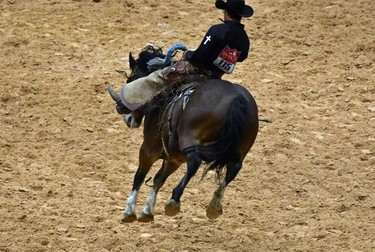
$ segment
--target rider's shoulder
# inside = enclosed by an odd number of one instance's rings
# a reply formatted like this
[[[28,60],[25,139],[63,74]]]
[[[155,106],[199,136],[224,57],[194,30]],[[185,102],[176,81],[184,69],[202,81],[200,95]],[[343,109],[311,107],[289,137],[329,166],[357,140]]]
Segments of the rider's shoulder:
[[[217,33],[222,33],[226,31],[230,30],[230,27],[224,23],[219,23],[221,24],[216,24],[211,26],[209,29],[209,31]]]

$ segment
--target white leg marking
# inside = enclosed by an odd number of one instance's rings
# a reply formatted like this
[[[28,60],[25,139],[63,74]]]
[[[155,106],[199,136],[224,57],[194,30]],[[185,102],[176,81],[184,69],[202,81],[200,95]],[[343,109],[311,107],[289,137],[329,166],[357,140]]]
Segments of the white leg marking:
[[[226,187],[227,186],[225,181],[222,181],[219,187],[215,192],[213,197],[211,201],[214,205],[220,205],[221,203],[222,198],[223,198]]]
[[[219,217],[222,213],[223,212],[221,202],[222,199],[227,185],[226,185],[225,181],[223,181],[215,192],[212,199],[209,204],[206,210],[206,214],[209,219],[215,219]]]
[[[154,216],[155,212],[156,196],[157,198],[158,191],[155,189],[153,189],[153,190],[149,196],[147,200],[146,204],[142,212],[142,213],[146,215],[150,215]]]
[[[124,214],[128,216],[135,215],[136,215],[136,204],[138,193],[138,191],[134,190],[133,190],[127,200],[127,204],[125,209]]]

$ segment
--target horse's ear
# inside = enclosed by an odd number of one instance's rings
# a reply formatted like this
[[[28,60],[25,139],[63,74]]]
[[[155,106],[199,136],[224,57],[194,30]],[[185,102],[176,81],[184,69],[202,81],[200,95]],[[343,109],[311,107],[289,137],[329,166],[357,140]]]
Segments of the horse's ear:
[[[129,53],[129,64],[131,69],[134,69],[136,65],[137,64],[135,59],[133,57],[131,53]]]

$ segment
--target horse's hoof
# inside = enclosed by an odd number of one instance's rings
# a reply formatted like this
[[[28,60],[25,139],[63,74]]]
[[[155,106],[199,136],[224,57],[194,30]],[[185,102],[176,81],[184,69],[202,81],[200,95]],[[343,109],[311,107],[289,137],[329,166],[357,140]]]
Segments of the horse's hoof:
[[[141,217],[138,218],[138,222],[149,222],[154,221],[154,216],[150,214],[144,214],[142,211]]]
[[[122,222],[126,223],[133,222],[136,220],[137,220],[137,218],[135,214],[130,215],[126,214],[124,214],[124,216],[122,220]]]
[[[210,219],[215,219],[219,217],[221,214],[222,216],[223,210],[221,205],[219,205],[209,204],[209,205],[206,210],[206,216]]]
[[[175,216],[180,210],[180,203],[178,203],[174,200],[172,199],[166,204],[165,209],[165,214],[168,216]]]

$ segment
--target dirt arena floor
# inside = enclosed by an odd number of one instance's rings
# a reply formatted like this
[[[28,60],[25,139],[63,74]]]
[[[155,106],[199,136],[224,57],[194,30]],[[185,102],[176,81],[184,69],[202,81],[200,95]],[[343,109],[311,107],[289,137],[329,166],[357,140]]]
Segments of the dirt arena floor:
[[[105,91],[110,83],[117,90],[125,80],[115,69],[128,69],[128,52],[136,54],[149,43],[167,48],[177,42],[184,43],[193,50],[198,46],[208,27],[219,22],[223,12],[214,8],[214,1],[186,0],[179,1],[165,0],[0,0],[0,218],[0,251],[257,251],[375,251],[375,67],[375,2],[371,0],[314,0],[248,1],[256,11],[253,17],[243,21],[253,44],[248,61],[238,65],[234,73],[224,78],[245,85],[257,100],[261,118],[271,119],[272,123],[261,123],[258,138],[239,175],[228,188],[223,202],[224,214],[214,222],[206,218],[205,209],[216,187],[214,175],[200,181],[201,171],[189,184],[182,199],[181,212],[175,218],[164,215],[164,205],[171,195],[171,191],[183,175],[185,166],[171,176],[159,194],[154,223],[121,223],[122,213],[138,163],[138,150],[142,140],[142,129],[128,129],[114,109],[114,103]],[[142,209],[151,188],[145,185],[139,196],[138,213]],[[150,177],[158,170],[160,163],[151,170]]]

